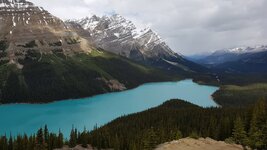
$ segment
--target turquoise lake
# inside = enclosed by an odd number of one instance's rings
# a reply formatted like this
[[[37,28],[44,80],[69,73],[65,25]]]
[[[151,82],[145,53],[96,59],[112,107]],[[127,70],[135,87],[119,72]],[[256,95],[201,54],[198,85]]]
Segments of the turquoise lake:
[[[20,104],[0,105],[0,116],[1,120],[0,127],[0,135],[12,133],[14,135],[21,133],[32,134],[38,129],[46,124],[48,125],[50,131],[56,132],[60,129],[67,138],[72,127],[73,126],[82,131],[86,126],[86,129],[91,130],[95,125],[100,126],[105,124],[115,119],[120,116],[142,111],[157,106],[170,99],[176,98],[183,99],[192,103],[205,107],[217,106],[211,96],[219,87],[199,85],[189,80],[185,80],[177,82],[165,82],[145,84],[134,89],[120,92],[110,93],[99,95],[92,97],[74,100],[69,100],[45,104]]]

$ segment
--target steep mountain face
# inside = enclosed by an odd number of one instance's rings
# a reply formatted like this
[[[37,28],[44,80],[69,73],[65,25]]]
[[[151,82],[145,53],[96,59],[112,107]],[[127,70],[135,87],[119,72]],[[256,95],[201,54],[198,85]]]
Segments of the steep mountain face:
[[[8,62],[17,64],[18,67],[24,67],[19,61],[25,59],[27,53],[34,51],[43,54],[51,53],[54,51],[60,52],[66,54],[71,54],[75,51],[90,51],[89,45],[86,49],[85,46],[87,43],[78,35],[66,26],[64,22],[58,18],[52,15],[41,7],[37,7],[32,3],[25,0],[0,0],[0,48],[1,62]]]
[[[157,70],[140,65],[127,59],[96,48],[87,40],[91,35],[86,33],[82,27],[73,25],[74,26],[67,25],[61,20],[40,7],[35,6],[33,3],[23,0],[0,0],[0,104],[5,103],[20,103],[25,102],[40,103],[72,98],[79,98],[107,92],[124,90],[128,88],[132,88],[146,82],[158,81],[170,79],[161,72]]]
[[[66,22],[72,26],[74,25],[79,26],[78,25],[89,32],[91,36],[91,40],[96,46],[119,55],[123,56],[144,64],[160,68],[174,71],[179,72],[194,72],[199,71],[203,69],[202,67],[192,62],[187,60],[180,55],[172,51],[169,47],[160,37],[160,36],[149,28],[138,30],[135,26],[131,21],[127,20],[118,14],[108,17],[107,16],[101,17],[96,16],[88,17],[78,20],[70,20]]]

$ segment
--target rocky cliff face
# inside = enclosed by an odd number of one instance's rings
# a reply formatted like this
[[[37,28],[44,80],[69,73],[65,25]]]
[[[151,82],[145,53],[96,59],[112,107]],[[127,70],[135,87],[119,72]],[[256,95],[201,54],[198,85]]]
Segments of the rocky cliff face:
[[[171,50],[169,46],[164,42],[156,32],[149,28],[139,30],[132,22],[117,14],[109,17],[107,16],[100,17],[96,16],[88,17],[78,20],[70,20],[66,21],[67,24],[73,26],[78,26],[90,33],[90,39],[96,46],[108,51],[124,56],[147,65],[152,65],[152,66],[169,70],[174,70],[194,72],[200,68],[199,66],[187,60],[180,55]]]
[[[37,52],[41,54],[46,53],[51,53],[55,51],[58,53],[66,54],[70,54],[76,51],[82,51],[80,50],[88,51],[91,49],[85,46],[87,42],[82,39],[79,35],[70,28],[66,26],[64,22],[58,18],[52,15],[41,7],[37,7],[32,3],[25,0],[0,0],[0,57],[1,63],[9,61],[11,63],[16,63],[20,67],[24,66],[18,61],[24,59],[28,53],[34,53],[31,51]]]
[[[144,57],[143,59],[147,58],[151,58],[160,56],[169,57],[180,57],[175,53],[174,53],[158,35],[149,28],[138,30],[135,26],[131,21],[127,20],[121,16],[117,14],[109,17],[106,16],[102,17],[93,16],[90,18],[84,18],[80,20],[75,20],[75,22],[81,25],[85,29],[89,31],[91,35],[94,42],[100,47],[109,51],[117,53],[130,58],[141,59],[135,56],[139,54]]]

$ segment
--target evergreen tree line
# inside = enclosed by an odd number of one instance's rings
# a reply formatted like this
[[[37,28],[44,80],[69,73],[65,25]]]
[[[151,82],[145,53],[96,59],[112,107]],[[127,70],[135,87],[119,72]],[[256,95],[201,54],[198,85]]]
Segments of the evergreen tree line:
[[[248,120],[237,117],[237,118],[234,123],[234,126],[232,135],[231,140],[235,141],[235,143],[240,144],[245,146],[247,145],[253,148],[254,149],[267,149],[267,108],[266,101],[262,100],[260,100],[254,107],[252,111],[252,112],[248,118]]]
[[[27,136],[27,135],[12,137],[2,136],[0,139],[0,150],[51,150],[56,148],[60,148],[64,145],[67,145],[72,148],[78,145],[85,147],[89,144],[97,148],[113,148],[116,150],[150,150],[159,144],[170,141],[186,137],[191,137],[195,138],[202,137],[210,137],[217,140],[225,140],[229,142],[233,142],[245,146],[249,146],[256,149],[267,149],[267,105],[265,100],[260,100],[256,105],[239,108],[204,108],[179,100],[171,100],[159,106],[143,112],[121,117],[102,127],[96,128],[90,132],[85,129],[81,132],[74,128],[72,129],[68,138],[64,140],[63,135],[60,131],[57,134],[49,132],[47,126],[38,130],[35,135]]]
[[[0,137],[0,149],[3,150],[52,150],[56,148],[62,148],[64,143],[64,140],[63,135],[59,129],[59,132],[57,134],[49,132],[47,127],[45,124],[45,127],[38,130],[36,134],[29,136],[28,137],[25,133],[23,136],[21,135],[16,136],[16,138],[14,138],[10,135],[9,137],[5,135],[5,136]]]

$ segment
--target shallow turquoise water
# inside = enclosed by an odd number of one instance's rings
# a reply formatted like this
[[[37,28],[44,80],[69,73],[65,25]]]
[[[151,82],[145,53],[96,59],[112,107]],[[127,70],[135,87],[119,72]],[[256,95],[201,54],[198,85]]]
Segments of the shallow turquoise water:
[[[92,97],[76,100],[69,100],[45,104],[18,104],[4,105],[0,106],[0,135],[12,133],[14,135],[21,133],[31,134],[36,131],[40,127],[47,123],[50,130],[56,132],[60,129],[67,137],[73,125],[74,126],[81,130],[85,127],[90,130],[97,124],[99,126],[107,123],[120,116],[145,110],[149,108],[157,106],[170,99],[175,98],[183,99],[195,104],[205,107],[216,106],[215,102],[212,100],[211,96],[219,87],[199,85],[189,80],[184,80],[177,82],[166,82],[145,84],[135,89],[125,91],[121,92],[104,94]]]

